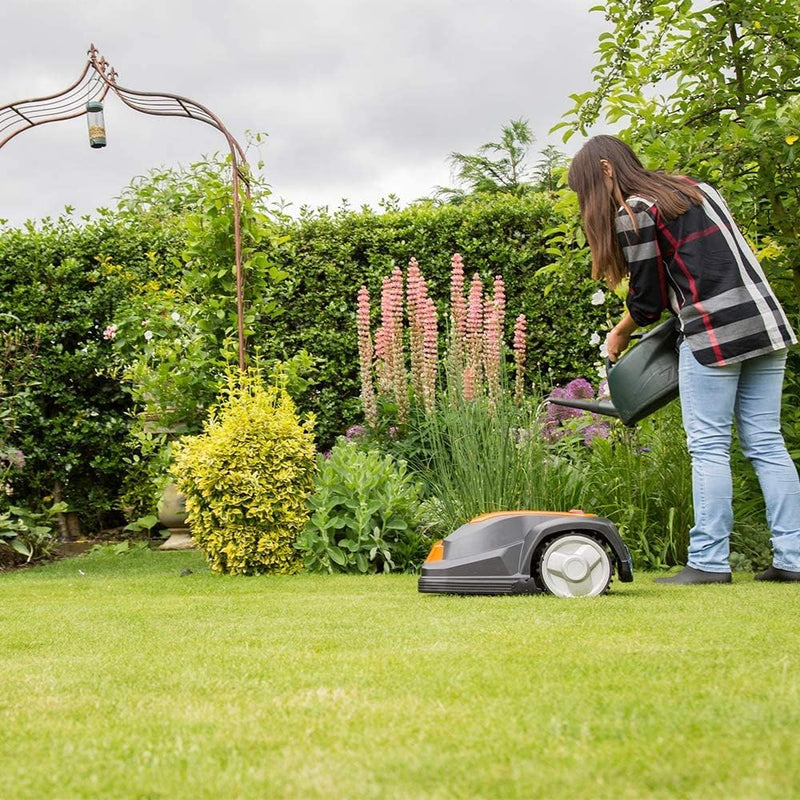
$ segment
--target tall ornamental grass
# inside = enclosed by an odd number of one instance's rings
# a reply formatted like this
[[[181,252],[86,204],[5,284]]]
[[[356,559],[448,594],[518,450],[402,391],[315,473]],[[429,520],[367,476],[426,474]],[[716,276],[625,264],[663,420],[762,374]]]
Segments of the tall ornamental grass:
[[[542,433],[542,423],[536,405],[530,401],[519,405],[506,395],[495,400],[487,397],[470,400],[458,395],[420,422],[419,437],[425,458],[417,467],[425,478],[430,493],[437,498],[443,524],[449,522],[453,527],[483,513],[503,510],[542,509],[567,511],[580,505],[584,478],[583,466],[552,451]]]

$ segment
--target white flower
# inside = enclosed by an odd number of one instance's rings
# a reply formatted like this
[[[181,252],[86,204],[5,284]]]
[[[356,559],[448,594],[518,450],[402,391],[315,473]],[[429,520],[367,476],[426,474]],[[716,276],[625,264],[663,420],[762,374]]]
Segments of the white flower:
[[[172,319],[172,320],[176,322],[180,321],[181,317],[179,313],[180,312],[175,311],[170,315]]]
[[[596,346],[600,344],[602,340],[600,336],[597,332],[594,332],[590,338],[589,342],[592,346]]]
[[[599,289],[591,296],[590,300],[591,304],[596,306],[601,305],[605,302],[606,296],[603,290]]]
[[[600,354],[602,358],[608,358],[608,356],[607,341],[604,341],[601,346],[600,349]]]
[[[144,332],[144,336],[145,340],[150,341],[153,337],[153,333],[151,330],[147,330]]]

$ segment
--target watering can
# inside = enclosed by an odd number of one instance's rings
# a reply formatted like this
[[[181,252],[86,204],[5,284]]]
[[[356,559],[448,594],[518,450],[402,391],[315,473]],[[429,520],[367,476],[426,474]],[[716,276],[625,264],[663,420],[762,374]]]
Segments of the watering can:
[[[635,334],[630,338],[639,340],[615,362],[607,361],[607,380],[611,400],[596,400],[561,398],[549,398],[549,402],[618,418],[626,425],[632,425],[659,409],[678,396],[678,344],[680,334],[676,318],[671,318],[643,334]]]

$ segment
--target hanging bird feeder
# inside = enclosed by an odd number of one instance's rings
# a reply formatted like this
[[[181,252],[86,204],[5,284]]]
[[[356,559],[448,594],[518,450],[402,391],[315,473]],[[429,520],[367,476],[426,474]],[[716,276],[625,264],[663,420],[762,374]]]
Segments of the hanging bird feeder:
[[[93,148],[101,148],[106,146],[106,135],[102,102],[92,101],[86,105],[90,146]]]

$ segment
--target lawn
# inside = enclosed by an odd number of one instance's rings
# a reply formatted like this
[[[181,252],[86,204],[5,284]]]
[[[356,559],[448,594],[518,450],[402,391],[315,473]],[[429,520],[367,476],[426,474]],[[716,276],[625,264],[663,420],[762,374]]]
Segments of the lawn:
[[[800,780],[800,592],[797,586],[759,584],[740,574],[732,586],[671,587],[653,584],[651,575],[638,574],[633,584],[614,583],[607,597],[573,600],[534,596],[460,598],[417,594],[414,576],[313,576],[233,578],[210,574],[198,553],[162,553],[143,550],[120,555],[104,552],[0,576],[0,663],[5,680],[0,699],[0,798],[691,798],[783,798],[799,796]]]

